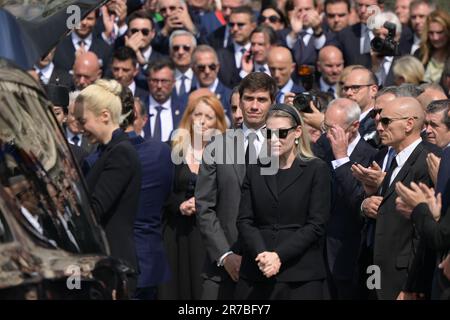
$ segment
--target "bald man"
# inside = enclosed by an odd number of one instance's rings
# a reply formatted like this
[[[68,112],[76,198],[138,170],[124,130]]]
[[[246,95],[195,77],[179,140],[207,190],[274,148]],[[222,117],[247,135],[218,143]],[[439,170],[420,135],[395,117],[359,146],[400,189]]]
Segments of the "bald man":
[[[426,110],[428,105],[433,101],[447,99],[447,97],[444,91],[440,85],[438,84],[426,84],[421,86],[424,90],[424,92],[417,97],[422,106],[423,110]]]
[[[344,67],[344,61],[342,53],[337,47],[333,46],[324,46],[319,52],[317,64],[317,68],[321,75],[319,81],[318,86],[322,92],[327,92],[331,94],[336,98],[337,98],[336,86]]]
[[[295,84],[291,78],[291,74],[295,71],[295,64],[293,61],[292,55],[290,50],[284,47],[273,47],[270,51],[268,57],[268,64],[270,72],[272,76],[275,80],[279,91],[276,97],[276,103],[284,103],[284,98],[287,93],[293,93],[297,94],[305,91],[303,87]]]
[[[401,97],[393,100],[382,109],[377,127],[382,143],[393,148],[395,152],[395,156],[390,164],[378,193],[383,198],[377,212],[374,242],[373,264],[378,266],[381,275],[380,284],[376,289],[377,299],[404,299],[413,297],[419,293],[429,297],[427,286],[431,284],[434,263],[434,259],[425,260],[425,245],[416,233],[413,225],[410,220],[404,218],[396,208],[396,197],[395,185],[398,181],[409,186],[411,182],[422,182],[431,187],[432,182],[427,170],[426,157],[429,152],[425,148],[420,135],[424,122],[425,115],[421,105],[416,99],[408,97]]]
[[[73,77],[76,90],[81,90],[94,82],[101,77],[101,73],[102,73],[99,61],[96,54],[92,52],[87,52],[79,55],[75,60],[73,67]]]

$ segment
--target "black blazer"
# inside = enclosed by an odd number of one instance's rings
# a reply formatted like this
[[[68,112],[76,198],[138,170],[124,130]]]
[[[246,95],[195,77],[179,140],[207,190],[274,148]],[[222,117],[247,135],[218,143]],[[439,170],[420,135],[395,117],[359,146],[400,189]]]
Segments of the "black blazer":
[[[56,49],[54,60],[55,66],[66,71],[71,71],[75,60],[75,48],[72,42],[71,36],[69,35],[62,40]],[[94,52],[98,58],[101,62],[103,71],[107,68],[110,62],[111,48],[101,37],[101,35],[97,36],[93,34],[92,42],[89,51]]]
[[[360,52],[361,24],[362,23],[358,23],[343,29],[337,33],[337,45],[342,52],[344,57],[345,66],[353,65],[358,64],[362,65],[370,69],[372,64],[371,63],[371,58],[369,53],[361,55]]]
[[[137,258],[135,249],[133,227],[138,209],[141,184],[141,166],[137,152],[129,140],[128,136],[121,131],[115,131],[112,140],[106,145],[104,150],[90,171],[86,178],[87,184],[91,197],[91,205],[95,215],[102,226],[105,230],[110,247],[112,256],[123,260],[127,262],[136,270],[138,270]]]
[[[57,85],[66,86],[70,90],[73,86],[74,88],[73,79],[70,74],[66,71],[55,67],[51,75],[49,80],[49,84],[53,84]]]
[[[277,175],[260,175],[261,165],[249,165],[244,180],[237,224],[239,235],[242,239],[244,250],[240,272],[240,277],[253,281],[267,281],[255,262],[256,255],[264,251],[275,251],[279,255],[281,262],[280,272],[275,276],[276,281],[283,282],[294,282],[324,279],[326,275],[323,254],[323,246],[326,224],[330,214],[331,180],[329,171],[326,164],[322,160],[315,158],[309,161],[304,161],[297,158],[292,165],[292,173],[287,184],[277,186]]]
[[[207,43],[217,51],[218,50],[224,48],[223,44],[224,42],[225,36],[226,26],[221,26],[215,30],[211,33],[207,35],[206,40]],[[228,44],[232,43],[231,35],[228,40]]]
[[[241,80],[240,74],[240,69],[238,69],[236,65],[233,46],[229,46],[228,48],[222,49],[217,50],[218,59],[221,67],[218,74],[218,77],[223,84],[229,88],[233,88],[239,84]]]
[[[423,260],[426,253],[423,243],[419,237],[411,221],[407,219],[397,212],[395,201],[397,197],[395,186],[396,182],[400,181],[407,186],[413,181],[417,183],[422,182],[430,186],[432,182],[429,176],[426,161],[426,157],[429,152],[421,142],[415,149],[401,169],[386,192],[379,207],[376,222],[374,252],[374,264],[379,266],[381,271],[381,289],[377,290],[378,299],[396,299],[400,291],[422,292],[423,288],[416,287],[416,283],[425,283],[424,279],[431,281],[433,269],[429,270],[423,266],[427,261]]]

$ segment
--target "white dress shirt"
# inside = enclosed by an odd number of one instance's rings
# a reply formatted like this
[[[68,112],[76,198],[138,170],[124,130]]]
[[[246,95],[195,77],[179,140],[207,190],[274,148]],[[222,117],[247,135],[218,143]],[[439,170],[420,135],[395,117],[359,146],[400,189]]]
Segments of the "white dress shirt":
[[[135,81],[132,81],[130,85],[128,87],[131,91],[134,97],[135,94],[136,88],[136,86]]]
[[[254,145],[258,155],[261,152],[263,144],[265,140],[265,138],[262,132],[262,129],[265,128],[265,125],[255,131],[255,130],[248,128],[243,122],[242,128],[244,135],[245,140],[244,141],[244,150],[246,150],[248,145],[248,137],[251,132],[255,132],[257,137],[254,141]]]
[[[280,89],[278,95],[279,93],[279,99],[280,103],[284,103],[284,97],[286,93],[291,92],[292,89],[294,84],[293,80],[290,78],[288,82]]]
[[[261,68],[264,68],[264,73],[265,73],[270,76],[271,76],[271,74],[267,63],[263,65],[256,63],[254,63],[253,73],[254,72],[260,72]],[[246,77],[249,73],[244,70],[241,70],[239,74],[240,77],[242,78]]]
[[[328,92],[329,89],[332,88],[334,93],[333,92],[334,98],[337,98],[337,86],[336,84],[332,85],[329,84],[324,81],[323,77],[320,77],[319,82],[320,87],[320,91],[324,92]]]
[[[181,79],[183,75],[186,77],[184,81],[185,85],[185,89],[186,93],[189,93],[191,89],[193,78],[194,74],[192,68],[189,68],[184,74],[180,71],[177,68],[175,71],[175,77],[176,81],[175,85],[177,94],[178,94],[179,96],[182,79]]]
[[[39,77],[43,83],[47,85],[48,84],[54,69],[54,65],[51,61],[48,65],[41,69],[39,67],[35,66],[35,69],[39,76],[39,72],[40,73],[43,75]]]
[[[315,38],[313,29],[310,27],[304,32],[306,33],[303,37],[303,42],[306,48],[311,38],[313,37],[314,42],[314,46],[316,50],[320,50],[325,44],[326,42],[326,38],[324,34],[323,33],[320,37],[316,37]],[[288,47],[291,49],[293,48],[298,39],[293,39],[290,35],[289,33],[286,37],[286,42]]]
[[[161,124],[161,141],[168,141],[170,137],[171,132],[174,130],[172,113],[171,104],[171,97],[165,103],[161,104],[155,101],[153,97],[150,94],[149,101],[149,117],[151,132],[153,137],[155,125],[156,115],[157,113],[156,106],[163,106],[163,109],[160,114]]]
[[[72,42],[75,48],[75,50],[78,50],[80,47],[79,43],[80,41],[84,41],[85,45],[84,44],[84,49],[88,52],[92,44],[93,38],[92,33],[90,33],[87,37],[83,39],[78,36],[75,32],[72,32],[71,35]]]
[[[393,181],[402,168],[410,156],[416,148],[422,141],[422,138],[419,138],[401,151],[396,155],[395,159],[397,162],[397,166],[394,170],[391,177],[389,184],[390,186]]]
[[[142,55],[143,55],[145,61],[148,62],[152,53],[152,47],[150,44],[149,46],[146,50],[142,51]]]
[[[82,139],[83,139],[83,135],[80,133],[75,135],[67,126],[66,129],[66,136],[69,143],[73,145],[77,145],[77,146],[81,147]],[[79,140],[78,143],[75,144],[72,140],[72,139],[74,136],[78,136]]]
[[[420,46],[421,39],[415,34],[414,33],[413,44],[411,48],[410,54],[413,55],[414,53]]]
[[[360,53],[363,54],[364,50],[364,43],[366,31],[367,28],[369,32],[369,38],[371,42],[375,36],[372,31],[373,30],[368,29],[367,25],[363,24],[362,25],[361,29],[360,46]]]
[[[375,74],[377,77],[378,81],[378,85],[380,86],[384,85],[386,79],[391,67],[393,60],[394,57],[392,56],[385,56],[382,61],[379,69]]]
[[[350,156],[353,152],[356,146],[360,140],[361,138],[360,134],[358,133],[354,140],[348,145],[347,150],[347,155],[349,156],[339,159],[333,160],[332,163],[333,169],[336,170],[336,169],[350,161]]]
[[[233,41],[234,47],[234,53],[236,66],[239,70],[241,67],[241,63],[243,54],[241,51],[242,48],[245,48],[247,52],[249,50],[250,50],[251,43],[249,41],[246,45],[242,46],[234,42]],[[223,66],[221,67],[225,67],[227,66]]]

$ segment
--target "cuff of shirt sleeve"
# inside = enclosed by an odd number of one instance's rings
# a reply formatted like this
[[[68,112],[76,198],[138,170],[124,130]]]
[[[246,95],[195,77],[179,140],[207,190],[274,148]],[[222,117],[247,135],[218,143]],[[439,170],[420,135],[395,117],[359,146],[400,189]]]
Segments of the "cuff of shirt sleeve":
[[[229,251],[227,252],[220,257],[217,263],[217,266],[220,267],[224,265],[224,260],[228,255],[233,254],[233,251]]]
[[[346,158],[343,158],[335,160],[332,161],[332,165],[334,170],[336,170],[336,169],[350,161],[349,157],[344,157]]]

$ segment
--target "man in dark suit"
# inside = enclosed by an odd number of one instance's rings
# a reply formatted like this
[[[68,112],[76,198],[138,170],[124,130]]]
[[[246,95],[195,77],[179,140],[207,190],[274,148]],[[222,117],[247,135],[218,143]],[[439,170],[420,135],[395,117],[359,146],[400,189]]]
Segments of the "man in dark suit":
[[[135,101],[135,106],[131,117],[126,118],[131,122],[126,130],[131,142],[138,152],[142,170],[141,177],[141,196],[139,202],[139,207],[134,224],[134,238],[138,258],[140,273],[138,278],[136,294],[136,299],[152,300],[156,298],[156,294],[157,286],[169,280],[170,276],[170,270],[163,245],[161,231],[161,214],[163,205],[169,194],[172,186],[173,166],[171,159],[170,147],[165,143],[151,139],[145,140],[136,132],[133,123],[133,118],[139,119],[148,115],[143,104],[139,101]],[[140,133],[141,128],[137,129]]]
[[[147,140],[151,137],[157,140],[165,142],[170,140],[171,132],[176,129],[185,109],[185,105],[176,99],[176,97],[173,93],[175,84],[175,67],[172,61],[167,58],[163,58],[151,63],[148,68],[149,73],[148,78],[148,83],[150,95],[146,104],[148,107],[149,120],[143,129],[144,136]]]
[[[56,68],[53,62],[54,55],[56,49],[54,48],[49,52],[47,56],[43,58],[36,64],[35,69],[38,76],[40,80],[43,85],[50,85],[48,84],[56,85],[60,85],[69,88],[72,86],[72,79],[68,72],[64,70]]]
[[[208,88],[211,92],[215,93],[217,97],[221,102],[228,117],[231,119],[230,98],[231,90],[227,87],[219,80],[217,75],[221,67],[216,53],[214,49],[207,45],[201,45],[197,47],[192,56],[192,67],[197,82],[193,84],[193,89]]]
[[[330,33],[325,34],[322,28],[322,21],[319,15],[315,1],[311,0],[294,0],[294,11],[291,16],[290,21],[290,28],[280,31],[280,38],[283,45],[291,49],[297,66],[305,65],[314,66],[316,63],[318,51],[327,43],[333,43],[334,36]]]
[[[329,286],[331,297],[335,299],[347,299],[358,298],[355,287],[357,270],[357,260],[359,252],[362,219],[360,215],[360,205],[363,194],[363,188],[360,182],[351,175],[351,165],[356,162],[368,167],[377,151],[363,140],[358,132],[360,108],[354,101],[347,99],[336,99],[328,107],[325,113],[323,129],[327,132],[319,138],[317,144],[321,151],[317,155],[330,165],[333,179],[333,198],[332,210],[327,227],[326,255],[329,269]]]
[[[428,185],[432,184],[426,165],[426,159],[428,152],[424,147],[420,135],[424,121],[423,111],[419,103],[413,98],[397,98],[381,110],[380,121],[377,126],[377,130],[384,145],[391,146],[396,153],[384,178],[379,191],[383,198],[379,206],[376,221],[373,262],[380,268],[381,288],[376,288],[378,299],[406,299],[409,293],[429,293],[424,285],[428,280],[431,284],[432,269],[427,266],[426,253],[426,247],[414,228],[411,222],[407,220],[397,211],[395,202],[397,195],[394,184],[399,181],[408,186],[411,182],[422,182]]]
[[[250,36],[252,32],[256,27],[256,17],[251,7],[245,6],[234,9],[229,19],[229,23],[231,39],[231,45],[224,49],[217,50],[217,54],[219,59],[220,65],[225,66],[227,68],[222,68],[219,73],[219,78],[227,87],[231,88],[239,84],[242,79],[240,75],[242,61],[245,54],[250,48],[251,45],[250,40]]]
[[[133,96],[138,97],[142,101],[146,101],[148,98],[148,91],[144,90],[137,86],[134,78],[139,72],[137,59],[135,53],[131,48],[127,47],[120,47],[115,50],[113,54],[111,69],[112,74],[113,78],[119,82],[123,86],[129,88],[133,94]]]
[[[86,52],[78,55],[73,66],[73,90],[82,90],[89,85],[95,82],[96,80],[101,78],[101,67],[98,59],[95,53],[91,52]]]
[[[274,79],[276,83],[278,88],[278,92],[276,96],[276,103],[284,103],[284,99],[286,94],[291,93],[297,94],[305,91],[303,87],[295,84],[291,77],[291,75],[295,68],[295,64],[293,61],[291,52],[287,48],[281,47],[273,47],[270,51],[268,57],[268,64],[271,74]]]
[[[195,193],[197,214],[197,223],[204,240],[208,255],[205,263],[202,299],[232,299],[234,294],[234,288],[239,276],[241,259],[236,222],[241,194],[241,187],[245,174],[246,168],[244,160],[245,149],[260,150],[264,142],[264,137],[261,130],[265,124],[265,118],[275,97],[276,85],[275,81],[265,73],[256,72],[250,74],[242,80],[239,88],[240,98],[240,107],[243,113],[244,121],[242,129],[229,131],[218,137],[206,147],[200,167]]]
[[[169,47],[170,57],[174,63],[176,68],[175,73],[175,86],[174,93],[179,100],[186,101],[189,93],[192,89],[196,81],[194,73],[191,67],[192,55],[197,45],[197,42],[194,36],[189,31],[183,30],[176,30],[170,35],[169,42]]]
[[[319,52],[317,64],[317,69],[321,74],[318,81],[318,87],[320,91],[330,93],[334,98],[338,98],[337,86],[337,82],[338,82],[344,67],[344,60],[341,51],[337,47],[333,46],[324,46]]]
[[[107,66],[109,62],[111,51],[111,47],[103,40],[101,36],[97,35],[93,32],[96,20],[96,12],[91,12],[88,16],[81,21],[80,29],[76,29],[57,46],[54,60],[55,66],[69,72],[71,69],[78,54],[84,53],[89,51],[93,52],[97,55],[101,68]]]
[[[367,25],[368,17],[374,13],[368,10],[369,6],[374,5],[383,8],[383,1],[373,0],[356,0],[356,9],[361,23],[359,23],[352,25],[344,29],[337,34],[337,38],[338,46],[343,53],[346,66],[350,65],[359,64],[369,68],[371,67],[370,46],[370,42],[374,36],[372,32]]]
[[[371,70],[361,67],[356,67],[348,75],[342,87],[343,96],[356,102],[357,102],[361,109],[359,132],[365,141],[370,140],[375,133],[375,123],[371,116],[370,111],[373,109],[376,95],[378,90],[377,79]]]

